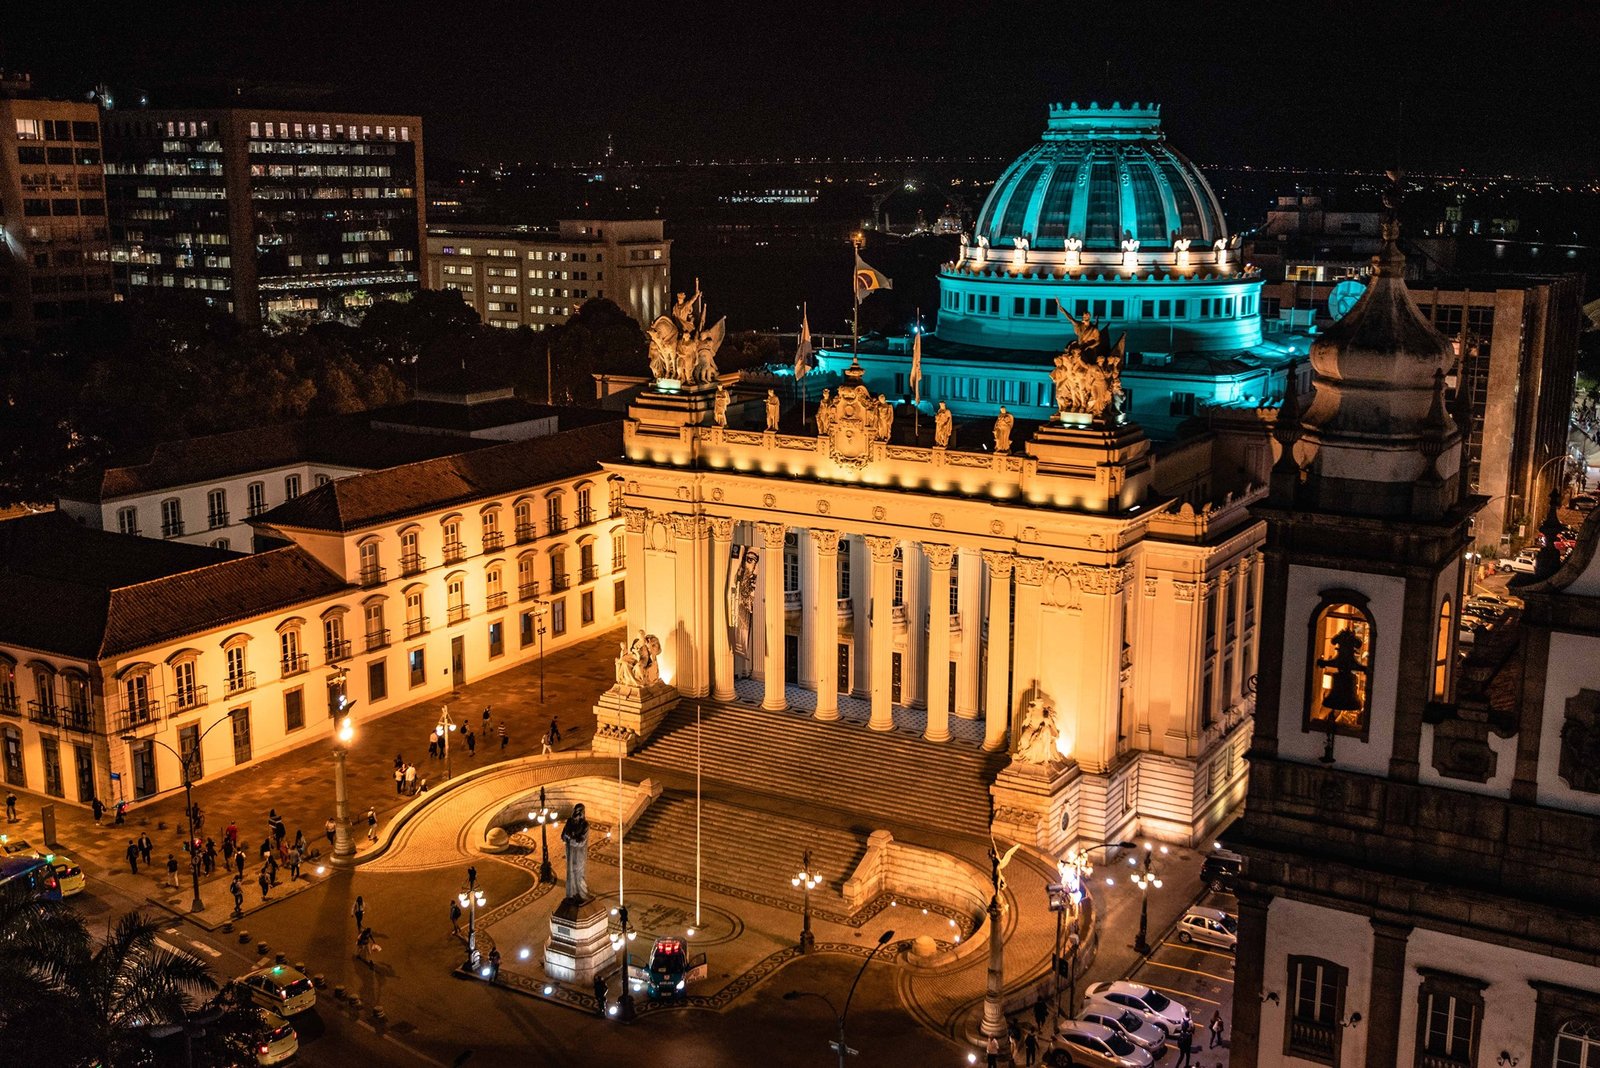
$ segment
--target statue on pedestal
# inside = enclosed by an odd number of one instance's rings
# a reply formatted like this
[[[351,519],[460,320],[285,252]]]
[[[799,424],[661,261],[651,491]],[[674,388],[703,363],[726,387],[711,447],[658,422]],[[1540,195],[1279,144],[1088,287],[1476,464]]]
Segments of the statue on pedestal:
[[[660,682],[658,659],[662,647],[658,638],[641,631],[631,643],[623,642],[615,663],[616,685],[632,689],[646,689]]]
[[[576,803],[560,834],[565,848],[565,891],[564,900],[581,903],[590,899],[586,882],[588,824],[583,803]]]
[[[1009,453],[1011,446],[1011,434],[1014,424],[1014,418],[1005,407],[1001,406],[993,429],[995,452],[1001,454]]]
[[[934,418],[934,443],[936,448],[945,448],[949,445],[953,430],[953,415],[944,402],[940,401]]]
[[[1056,723],[1056,710],[1040,696],[1029,701],[1018,738],[1016,757],[1021,762],[1045,766],[1061,762],[1063,758],[1058,748],[1059,729]]]
[[[720,383],[716,389],[713,404],[713,422],[716,427],[725,428],[727,424],[727,411],[730,397],[727,391]]]
[[[885,442],[889,441],[892,433],[894,414],[893,406],[887,399],[886,395],[880,394],[877,399],[875,408],[876,430],[877,439]]]
[[[779,425],[780,403],[775,390],[769,388],[765,401],[765,428],[769,431],[777,431]]]
[[[824,388],[816,410],[815,419],[818,435],[824,437],[828,436],[831,430],[833,414],[829,388]]]
[[[1125,334],[1112,346],[1107,347],[1103,334],[1086,313],[1080,320],[1071,320],[1076,336],[1055,359],[1050,375],[1054,389],[1058,420],[1066,421],[1068,415],[1088,416],[1090,423],[1122,423],[1120,371],[1124,358]]]
[[[727,329],[725,317],[708,329],[705,324],[707,311],[697,283],[693,296],[678,295],[671,312],[657,317],[647,330],[651,374],[657,383],[668,382],[702,385],[714,383],[718,374],[714,359]]]

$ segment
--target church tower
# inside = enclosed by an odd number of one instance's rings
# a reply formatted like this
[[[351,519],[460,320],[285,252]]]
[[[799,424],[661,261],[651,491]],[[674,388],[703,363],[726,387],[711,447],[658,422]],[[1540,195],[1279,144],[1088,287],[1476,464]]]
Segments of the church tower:
[[[1228,842],[1246,856],[1231,1063],[1244,1066],[1289,1064],[1396,1065],[1406,919],[1390,912],[1388,871],[1410,813],[1395,802],[1419,803],[1418,785],[1437,780],[1424,731],[1435,710],[1452,701],[1468,520],[1481,502],[1469,495],[1461,475],[1463,438],[1444,408],[1444,375],[1456,360],[1449,343],[1418,309],[1407,290],[1391,196],[1391,212],[1365,295],[1311,350],[1315,396],[1303,413],[1292,397],[1279,414],[1279,453],[1267,500],[1256,510],[1267,525],[1259,686],[1246,812]]]

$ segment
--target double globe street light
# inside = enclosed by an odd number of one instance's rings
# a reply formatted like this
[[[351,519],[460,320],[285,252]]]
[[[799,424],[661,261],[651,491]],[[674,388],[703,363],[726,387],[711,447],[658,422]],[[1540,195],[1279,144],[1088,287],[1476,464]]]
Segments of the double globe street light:
[[[809,848],[803,852],[802,868],[791,880],[792,886],[801,890],[803,897],[803,925],[798,948],[802,954],[809,953],[813,950],[815,942],[811,924],[810,892],[823,882],[820,875],[813,869]]]
[[[467,870],[468,881],[466,889],[458,893],[457,900],[461,908],[468,912],[469,928],[467,943],[467,969],[474,970],[479,966],[480,958],[476,943],[476,911],[486,904],[486,897],[483,891],[476,887],[477,875],[475,866],[469,866]]]
[[[1140,923],[1134,946],[1136,952],[1142,955],[1150,953],[1151,947],[1148,941],[1148,892],[1150,888],[1160,889],[1163,883],[1154,870],[1154,857],[1157,847],[1149,841],[1144,843],[1144,854],[1142,867],[1137,857],[1128,857],[1128,864],[1136,869],[1129,879],[1139,890],[1141,895]],[[1168,854],[1169,850],[1165,844],[1158,848],[1162,855]],[[1114,885],[1114,880],[1108,876],[1106,885]]]

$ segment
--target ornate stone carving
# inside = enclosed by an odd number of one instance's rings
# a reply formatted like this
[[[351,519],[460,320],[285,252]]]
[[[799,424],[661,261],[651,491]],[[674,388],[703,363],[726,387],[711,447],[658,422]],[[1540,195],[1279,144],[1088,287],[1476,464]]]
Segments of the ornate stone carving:
[[[990,530],[992,534],[999,535],[1003,533],[1004,527],[1004,523],[997,519],[990,522]]]
[[[1010,576],[1016,561],[1016,557],[1009,553],[990,550],[981,550],[982,557],[989,572],[992,577]]]
[[[1020,584],[1032,585],[1036,586],[1042,584],[1045,571],[1045,561],[1037,558],[1019,557],[1014,557],[1016,581]]]
[[[883,536],[865,535],[862,539],[867,546],[872,559],[878,563],[887,563],[892,561],[895,547],[895,539]]]
[[[1157,576],[1146,576],[1143,581],[1144,589],[1144,595],[1147,597],[1156,597],[1159,581]]]
[[[724,434],[724,440],[730,444],[754,445],[760,446],[765,444],[765,433],[749,431],[727,430]]]
[[[1181,603],[1189,603],[1195,601],[1198,583],[1192,581],[1174,580],[1172,584],[1174,588],[1177,601]]]
[[[704,517],[689,514],[673,513],[669,518],[674,536],[680,539],[692,539],[703,535],[705,524]]]
[[[1119,593],[1134,572],[1131,564],[1100,566],[1078,565],[1077,570],[1081,584],[1086,592],[1097,594],[1112,594]]]
[[[725,317],[707,330],[705,323],[707,315],[705,303],[697,286],[692,298],[679,294],[670,314],[659,315],[647,331],[649,349],[650,371],[657,385],[668,383],[710,384],[717,379],[715,357],[725,335],[726,323]]]
[[[852,367],[846,374],[846,381],[832,397],[825,397],[819,403],[817,418],[819,433],[825,435],[830,458],[839,465],[858,470],[864,467],[872,457],[874,443],[888,441],[893,419],[893,410],[884,397],[874,398],[863,383],[859,367]]]
[[[945,402],[940,401],[934,417],[934,443],[937,448],[947,448],[950,443],[953,431],[953,414],[946,406]]]
[[[1086,416],[1091,423],[1122,423],[1120,371],[1124,357],[1125,335],[1113,346],[1107,346],[1102,333],[1085,312],[1080,320],[1071,320],[1077,337],[1055,358],[1050,377],[1054,386],[1058,420],[1077,422],[1068,416]]]
[[[645,508],[628,506],[623,509],[625,524],[627,532],[637,534],[644,533],[649,514]]]
[[[823,555],[833,555],[837,553],[840,540],[842,536],[839,531],[812,528],[809,533],[816,546],[817,551]]]
[[[1103,549],[1105,540],[1102,534],[1094,533],[1089,536],[1088,543],[1090,548],[1096,550]]]
[[[706,518],[709,526],[713,539],[720,542],[728,542],[732,539],[734,520],[730,517],[711,516]]]
[[[723,488],[719,486],[713,488],[711,491],[711,496],[713,501],[720,502],[724,500],[725,492]]]
[[[1079,592],[1082,582],[1080,573],[1084,570],[1081,566],[1049,561],[1045,566],[1044,593],[1043,598],[1045,603],[1056,607],[1077,608],[1079,603]]]
[[[1011,448],[1011,435],[1014,424],[1014,418],[1005,407],[1001,406],[993,428],[994,447],[996,454],[1004,454],[1009,452]]]
[[[886,509],[882,506],[874,506],[872,510],[873,519],[877,521],[881,521],[885,519],[887,514]]]
[[[1558,774],[1574,790],[1591,793],[1600,793],[1600,692],[1585,688],[1567,700],[1564,721],[1561,727]]]
[[[620,642],[621,649],[615,661],[615,688],[628,692],[648,689],[660,684],[659,657],[662,647],[658,638],[641,630],[632,642]]]
[[[930,526],[936,529],[943,529],[945,525],[945,518],[942,513],[935,512],[930,514]]]
[[[766,549],[773,551],[781,551],[784,545],[787,528],[784,523],[760,522],[755,524]]]
[[[713,417],[714,427],[725,428],[727,424],[727,411],[730,397],[726,389],[720,383],[716,389],[713,401]]]
[[[776,504],[776,499],[775,495],[771,493],[763,494],[762,502],[764,507],[769,508],[773,508]]]
[[[934,544],[924,542],[922,546],[922,550],[927,559],[930,568],[936,570],[949,570],[954,550],[952,546],[944,544]]]
[[[1059,732],[1056,709],[1044,697],[1036,697],[1029,701],[1021,726],[1018,731],[1015,756],[1019,762],[1047,767],[1065,761],[1058,748]]]
[[[818,499],[816,506],[816,510],[818,514],[827,515],[831,510],[831,505],[829,501],[825,499]]]

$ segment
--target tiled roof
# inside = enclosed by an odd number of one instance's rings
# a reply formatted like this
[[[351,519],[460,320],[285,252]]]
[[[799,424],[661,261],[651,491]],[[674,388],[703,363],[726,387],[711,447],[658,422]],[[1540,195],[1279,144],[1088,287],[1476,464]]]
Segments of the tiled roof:
[[[336,480],[277,507],[253,521],[261,525],[296,530],[348,531],[601,470],[600,462],[622,456],[622,423],[612,420],[549,435]]]

